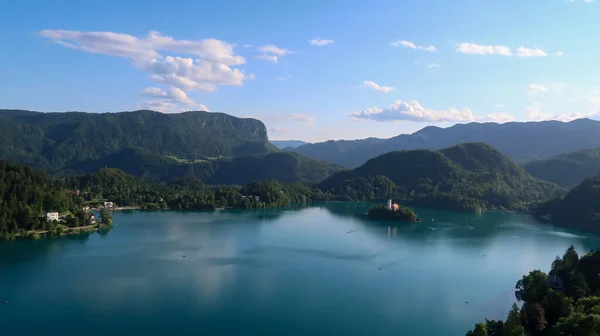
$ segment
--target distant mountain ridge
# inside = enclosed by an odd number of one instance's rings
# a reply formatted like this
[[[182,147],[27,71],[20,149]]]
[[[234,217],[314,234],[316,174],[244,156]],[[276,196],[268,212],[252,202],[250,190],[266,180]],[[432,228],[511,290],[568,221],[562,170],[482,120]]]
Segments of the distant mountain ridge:
[[[538,178],[552,182],[565,187],[573,187],[580,183],[586,179],[595,175],[600,174],[600,148],[595,148],[591,149],[586,149],[573,152],[565,153],[542,160],[532,161],[524,165],[524,168],[532,175]]]
[[[292,150],[315,159],[324,160],[349,168],[354,168],[364,164],[368,160],[382,154],[397,150],[428,149],[436,150],[453,146],[461,143],[482,142],[491,146],[518,163],[523,163],[581,149],[600,147],[600,121],[588,119],[578,119],[567,123],[558,121],[526,122],[513,122],[501,124],[491,123],[477,123],[459,124],[446,128],[431,126],[426,127],[412,134],[406,134],[387,139],[371,138],[359,140],[348,140],[330,141],[303,145]]]
[[[309,143],[304,141],[298,140],[270,140],[270,144],[271,143],[275,146],[280,149],[289,148],[296,148],[302,145],[308,144]]]
[[[486,208],[525,209],[528,204],[542,201],[562,195],[565,191],[554,184],[536,179],[495,149],[484,143],[466,143],[437,151],[421,150],[393,151],[369,160],[363,165],[353,170],[338,172],[318,185],[321,189],[334,195],[341,195],[341,200],[379,200],[392,198],[411,204],[454,210],[473,210]]]
[[[243,119],[220,113],[213,113],[196,111],[176,114],[167,114],[145,110],[129,112],[101,113],[68,112],[62,113],[46,113],[18,110],[0,110],[0,157],[32,166],[52,173],[59,171],[68,165],[89,160],[96,160],[129,147],[138,147],[157,154],[192,160],[197,159],[262,154],[278,151],[275,147],[268,142],[266,126],[260,121],[255,119]]]

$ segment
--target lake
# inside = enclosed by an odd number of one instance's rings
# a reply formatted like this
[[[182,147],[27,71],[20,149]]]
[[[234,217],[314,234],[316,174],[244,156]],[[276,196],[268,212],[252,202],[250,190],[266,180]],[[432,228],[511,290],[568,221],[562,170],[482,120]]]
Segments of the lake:
[[[328,204],[281,210],[233,210],[209,212],[179,211],[160,212],[126,211],[114,213],[114,228],[106,233],[64,238],[0,243],[0,335],[56,334],[67,335],[123,335],[127,334],[218,335],[268,334],[295,335],[461,335],[485,318],[504,319],[514,299],[514,285],[521,276],[536,268],[548,271],[554,258],[573,244],[580,254],[600,246],[599,237],[538,224],[529,216],[513,213],[491,212],[463,214],[416,208],[422,223],[389,223],[368,221],[355,216],[367,211],[370,204]]]

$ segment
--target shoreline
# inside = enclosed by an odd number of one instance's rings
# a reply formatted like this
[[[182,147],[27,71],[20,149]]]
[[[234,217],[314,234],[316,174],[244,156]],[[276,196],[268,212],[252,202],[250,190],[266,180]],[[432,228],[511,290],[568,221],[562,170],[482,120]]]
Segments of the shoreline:
[[[0,241],[6,241],[15,239],[18,240],[34,240],[42,238],[56,237],[60,237],[74,235],[84,233],[90,233],[108,229],[112,228],[112,225],[107,225],[99,223],[91,225],[76,227],[60,227],[61,231],[60,233],[55,231],[54,235],[48,236],[49,230],[32,230],[26,231],[24,235],[20,233],[15,233],[12,237],[12,239],[0,240]]]

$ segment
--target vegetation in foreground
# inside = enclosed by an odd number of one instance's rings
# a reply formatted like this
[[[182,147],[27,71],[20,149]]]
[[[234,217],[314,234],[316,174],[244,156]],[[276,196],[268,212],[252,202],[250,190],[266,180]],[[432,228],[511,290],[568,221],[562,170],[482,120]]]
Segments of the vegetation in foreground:
[[[400,205],[397,209],[389,209],[383,205],[375,205],[368,211],[368,215],[370,219],[378,220],[395,221],[399,221],[414,222],[418,221],[417,216],[413,209],[405,206]]]
[[[580,258],[572,245],[562,257],[557,256],[551,267],[549,274],[535,270],[524,276],[517,283],[515,287],[516,299],[524,304],[520,307],[514,304],[507,317],[506,321],[487,320],[483,323],[476,324],[474,330],[467,332],[466,336],[520,336],[524,335],[539,336],[569,335],[574,336],[600,335],[600,250],[595,250]]]

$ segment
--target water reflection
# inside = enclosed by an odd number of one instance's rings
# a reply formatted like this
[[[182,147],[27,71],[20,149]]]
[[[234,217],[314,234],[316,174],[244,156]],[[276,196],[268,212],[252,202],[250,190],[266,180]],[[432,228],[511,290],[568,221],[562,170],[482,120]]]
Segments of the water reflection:
[[[494,243],[498,239],[508,239],[519,240],[523,243],[533,240],[551,243],[555,237],[563,238],[586,251],[595,248],[592,242],[586,243],[587,234],[583,233],[545,225],[537,221],[531,216],[516,213],[496,212],[466,213],[457,213],[421,208],[414,208],[419,216],[424,221],[420,223],[399,223],[369,220],[365,215],[372,203],[330,203],[318,205],[321,209],[325,209],[333,216],[337,218],[344,218],[363,227],[365,231],[382,235],[383,230],[388,237],[393,238],[415,240],[432,244],[450,244],[479,249]]]

